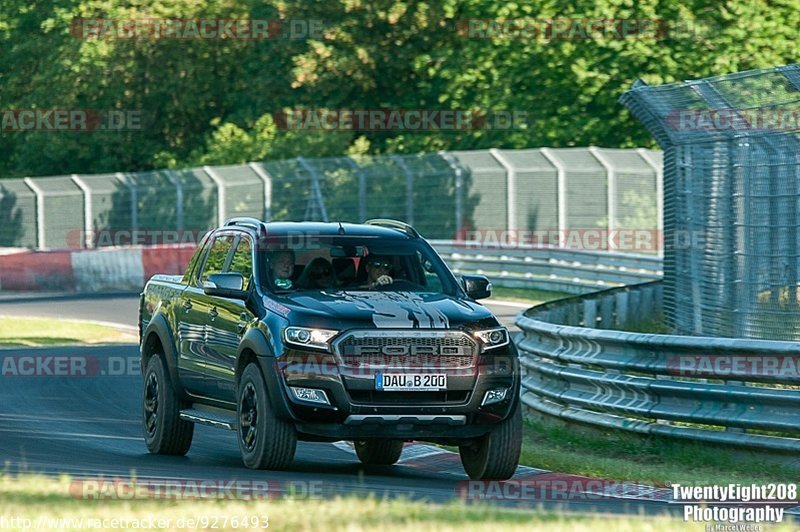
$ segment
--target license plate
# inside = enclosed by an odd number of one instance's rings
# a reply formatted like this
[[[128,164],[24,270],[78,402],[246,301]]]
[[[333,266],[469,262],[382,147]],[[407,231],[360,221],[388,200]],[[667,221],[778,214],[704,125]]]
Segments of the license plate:
[[[447,374],[419,374],[377,373],[375,377],[375,389],[379,391],[441,391],[447,389]]]

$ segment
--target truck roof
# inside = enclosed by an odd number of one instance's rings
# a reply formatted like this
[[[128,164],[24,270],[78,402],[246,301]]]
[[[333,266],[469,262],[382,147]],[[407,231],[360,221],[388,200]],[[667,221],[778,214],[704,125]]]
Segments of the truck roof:
[[[405,229],[399,225],[395,228],[383,225],[365,224],[357,224],[346,222],[319,222],[313,221],[293,222],[287,221],[265,222],[258,221],[266,230],[267,235],[277,236],[304,233],[335,236],[340,234],[340,228],[344,228],[344,235],[351,236],[361,236],[378,237],[388,239],[405,240],[416,237],[416,232],[409,226]],[[226,226],[248,227],[255,230],[251,223],[235,223],[227,222]]]

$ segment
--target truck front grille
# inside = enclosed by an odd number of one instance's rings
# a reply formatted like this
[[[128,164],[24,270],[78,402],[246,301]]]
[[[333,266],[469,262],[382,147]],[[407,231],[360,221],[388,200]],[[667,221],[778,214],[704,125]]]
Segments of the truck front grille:
[[[335,342],[334,347],[340,365],[349,369],[395,369],[418,370],[443,369],[468,369],[476,366],[478,350],[477,343],[466,333],[459,331],[411,331],[367,330],[349,332]]]

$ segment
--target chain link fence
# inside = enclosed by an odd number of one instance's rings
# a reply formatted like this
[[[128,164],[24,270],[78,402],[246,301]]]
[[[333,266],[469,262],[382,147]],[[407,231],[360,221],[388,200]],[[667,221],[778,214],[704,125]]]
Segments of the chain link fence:
[[[438,152],[425,154],[322,158],[303,158],[235,165],[129,173],[44,177],[0,180],[0,246],[45,249],[68,249],[197,241],[199,235],[233,216],[253,216],[268,220],[362,221],[372,218],[391,218],[411,222],[426,238],[448,240],[474,240],[489,246],[543,245],[576,249],[657,252],[659,242],[661,153],[647,150],[625,150],[589,148]],[[620,245],[613,233],[622,227],[647,232],[650,241],[644,247]]]
[[[800,263],[800,187],[800,121],[800,64],[654,87],[638,82],[621,100],[654,135],[664,150],[664,220],[666,233],[682,237],[666,239],[664,255],[664,289],[665,311],[669,324],[680,334],[791,340],[800,340],[800,302],[798,291]]]

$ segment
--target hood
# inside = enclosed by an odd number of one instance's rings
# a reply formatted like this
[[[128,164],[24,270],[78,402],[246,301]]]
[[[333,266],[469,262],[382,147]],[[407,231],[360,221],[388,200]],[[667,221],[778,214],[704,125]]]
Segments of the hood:
[[[342,328],[359,327],[370,328],[433,328],[437,329],[458,328],[464,325],[487,321],[495,324],[496,320],[488,309],[476,303],[443,294],[434,294],[407,292],[375,291],[304,291],[276,296],[275,301],[287,307],[289,320],[295,325]]]

